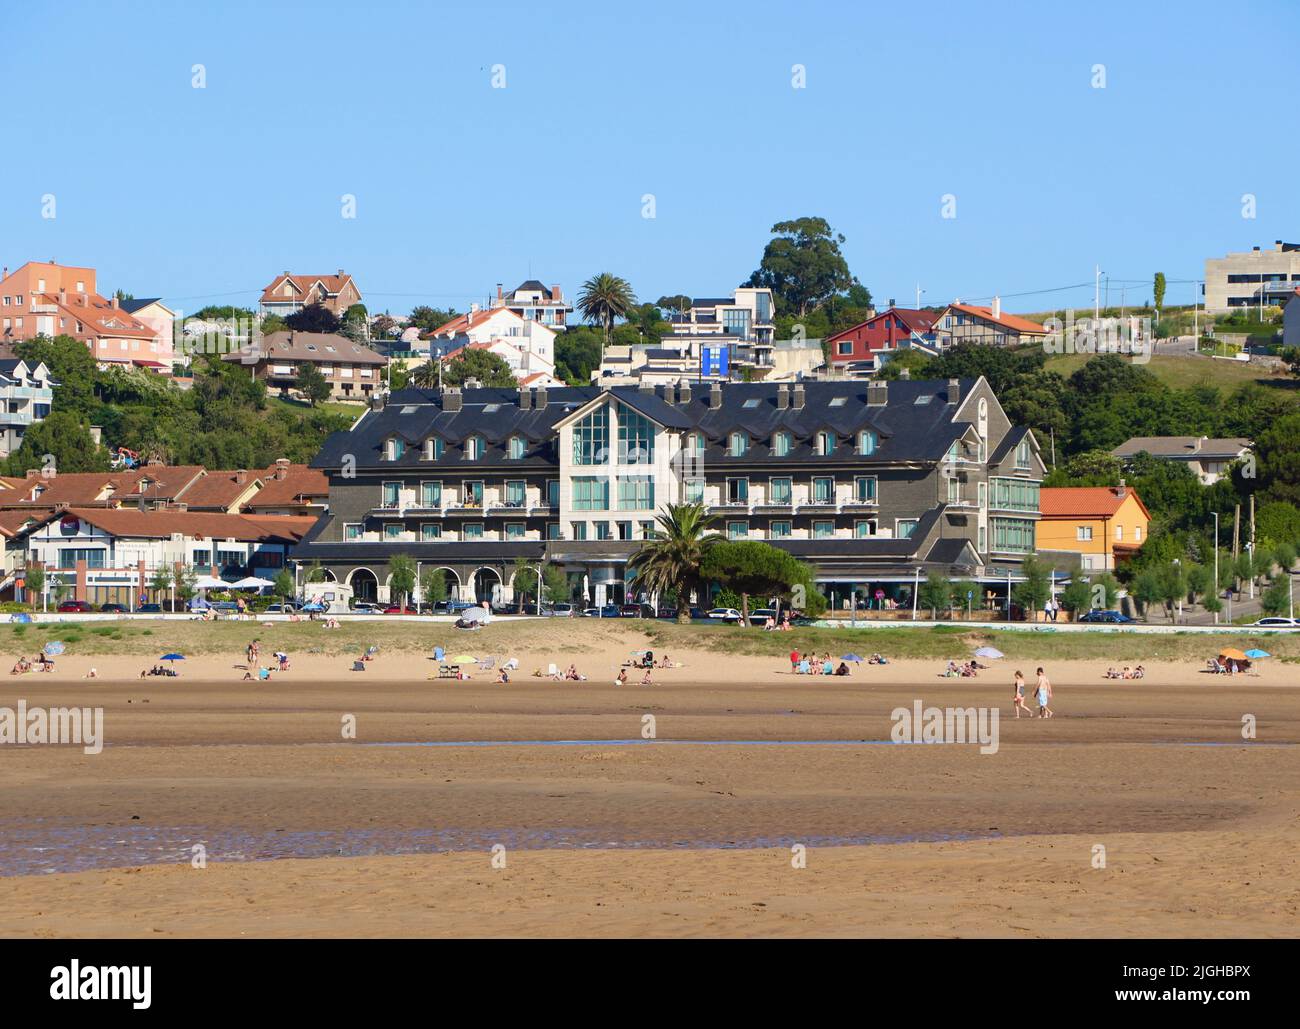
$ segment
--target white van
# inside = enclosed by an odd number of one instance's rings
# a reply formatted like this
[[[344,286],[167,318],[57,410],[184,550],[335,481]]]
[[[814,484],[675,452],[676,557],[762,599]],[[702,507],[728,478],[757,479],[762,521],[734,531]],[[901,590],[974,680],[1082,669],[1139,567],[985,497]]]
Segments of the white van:
[[[323,609],[321,613],[335,615],[349,613],[353,592],[352,587],[336,582],[309,582],[303,586],[303,596],[304,606],[320,604]]]

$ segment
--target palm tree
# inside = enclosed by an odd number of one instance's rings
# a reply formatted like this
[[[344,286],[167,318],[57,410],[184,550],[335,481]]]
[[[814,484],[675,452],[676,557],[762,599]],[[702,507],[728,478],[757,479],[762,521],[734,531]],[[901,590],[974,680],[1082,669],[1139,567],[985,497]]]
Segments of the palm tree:
[[[585,282],[577,299],[578,307],[584,317],[589,321],[597,321],[602,325],[604,345],[608,345],[614,321],[618,318],[627,318],[638,302],[630,285],[625,279],[608,273],[600,273]]]
[[[636,572],[638,580],[650,591],[664,592],[671,589],[677,593],[678,622],[689,623],[689,588],[699,581],[701,567],[708,552],[725,537],[711,530],[717,521],[716,516],[706,515],[703,503],[666,505],[657,518],[658,526],[628,563]]]
[[[417,387],[427,389],[438,386],[440,359],[432,359],[417,367],[411,374],[411,383]]]

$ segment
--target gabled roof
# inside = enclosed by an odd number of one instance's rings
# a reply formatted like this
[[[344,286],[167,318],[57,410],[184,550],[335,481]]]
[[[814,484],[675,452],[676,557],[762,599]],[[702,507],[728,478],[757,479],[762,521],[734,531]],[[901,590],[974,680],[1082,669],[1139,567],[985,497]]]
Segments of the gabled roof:
[[[1040,489],[1040,510],[1044,518],[1112,518],[1129,498],[1135,500],[1146,516],[1151,517],[1137,492],[1130,487],[1057,487]]]
[[[287,331],[273,332],[261,338],[260,344],[251,344],[246,348],[222,355],[223,360],[252,364],[272,360],[301,361],[379,365],[386,364],[386,359],[370,348],[337,334]]]
[[[328,296],[337,296],[348,282],[352,281],[352,275],[304,275],[280,274],[264,289],[261,299],[262,303],[286,302],[286,298],[275,294],[274,290],[287,280],[291,282],[302,295],[308,293],[316,284],[320,284]]]
[[[991,308],[961,303],[951,303],[947,310],[957,311],[981,318],[1020,333],[1037,334],[1046,335],[1047,329],[1041,324],[1017,316],[1004,313],[995,316]]]
[[[123,299],[118,303],[121,309],[133,314],[153,304],[158,304],[163,307],[162,300],[158,297],[152,298],[141,298]]]
[[[183,489],[176,498],[192,511],[213,510],[225,511],[234,505],[246,494],[259,488],[258,474],[245,471],[240,482],[241,474],[237,471],[214,471],[202,474],[191,481],[187,488]]]
[[[454,336],[472,329],[497,315],[506,315],[521,322],[525,321],[517,313],[505,307],[497,307],[468,312],[450,320],[433,331],[432,335],[436,337],[445,335]]]
[[[98,294],[92,293],[84,294],[86,302],[82,302],[83,293],[68,293],[65,289],[62,302],[57,293],[38,294],[33,301],[54,306],[65,316],[83,323],[83,334],[132,338],[153,339],[156,334],[153,328],[140,321],[121,306],[114,307],[111,301]]]
[[[873,325],[887,317],[893,317],[901,321],[908,332],[923,335],[929,333],[941,315],[932,311],[892,307],[881,311],[860,323],[827,337],[827,340],[833,342],[841,337]]]
[[[329,486],[327,477],[320,471],[301,464],[289,465],[283,479],[276,478],[277,467],[273,465],[260,474],[263,487],[248,501],[247,506],[250,511],[256,511],[263,508],[299,505],[328,498]]]
[[[1161,437],[1134,437],[1112,450],[1111,455],[1120,458],[1129,458],[1143,452],[1159,457],[1195,458],[1200,457],[1234,458],[1251,447],[1252,441],[1245,438],[1216,438],[1189,436],[1165,436]]]
[[[67,516],[74,516],[114,536],[146,538],[163,538],[175,534],[212,539],[229,539],[250,542],[298,542],[316,522],[316,516],[269,516],[181,511],[156,511],[144,512],[133,509],[71,508],[47,513],[41,520],[41,524]]]

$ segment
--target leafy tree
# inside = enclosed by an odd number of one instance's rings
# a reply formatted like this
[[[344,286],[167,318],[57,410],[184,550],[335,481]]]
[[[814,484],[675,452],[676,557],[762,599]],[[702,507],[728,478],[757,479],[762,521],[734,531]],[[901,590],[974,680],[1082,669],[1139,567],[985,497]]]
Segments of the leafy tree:
[[[981,603],[982,591],[979,583],[967,580],[962,580],[951,583],[951,598],[949,602],[950,606],[964,613],[969,609],[978,609]]]
[[[930,610],[932,620],[936,618],[938,611],[948,607],[952,599],[952,590],[949,581],[943,576],[936,572],[930,572],[925,581],[921,584],[918,596],[918,601],[921,606]]]
[[[41,421],[29,427],[18,450],[5,461],[8,474],[17,476],[24,475],[28,470],[50,468],[59,473],[97,471],[106,471],[110,466],[107,451],[93,442],[88,424],[71,411],[54,410]]]
[[[411,379],[411,374],[403,358],[389,364],[388,373],[389,388],[395,391],[405,388]]]
[[[1131,591],[1133,596],[1142,606],[1145,619],[1150,621],[1150,610],[1152,605],[1160,603],[1164,595],[1159,576],[1153,568],[1140,573],[1135,577]]]
[[[97,362],[85,343],[71,336],[60,335],[53,338],[42,336],[14,343],[14,353],[28,363],[43,362],[50,371],[52,379],[59,384],[53,389],[54,409],[66,413],[88,415],[94,407]]]
[[[294,575],[288,568],[282,567],[274,578],[274,595],[280,598],[282,602],[287,602],[294,597],[296,590]]]
[[[462,348],[443,366],[443,384],[458,386],[463,386],[468,379],[476,379],[482,387],[496,388],[511,388],[518,384],[508,363],[499,355],[487,350]]]
[[[197,595],[197,575],[192,565],[183,565],[177,571],[175,577],[175,594],[185,605]]]
[[[804,217],[775,224],[771,230],[775,237],[767,244],[759,267],[746,282],[746,286],[771,288],[780,302],[803,317],[808,311],[851,287],[854,281],[840,247],[845,241],[844,235],[834,233],[827,221],[819,217]]]
[[[435,569],[427,573],[423,573],[421,582],[424,602],[432,608],[445,601],[448,596],[448,585],[445,571],[441,569]]]
[[[315,559],[307,568],[305,574],[305,582],[309,583],[322,582],[327,581],[325,570],[319,559]]]
[[[419,305],[412,310],[408,320],[409,324],[416,326],[425,332],[432,332],[460,316],[454,309],[438,309],[423,305]]]
[[[44,594],[46,577],[44,567],[38,563],[28,563],[23,573],[24,588],[29,605],[34,611]]]
[[[628,317],[637,303],[635,295],[627,280],[609,273],[602,272],[585,281],[577,298],[577,305],[584,318],[601,326],[603,331],[603,342],[608,345],[615,319]]]
[[[1115,609],[1118,600],[1120,585],[1115,576],[1109,572],[1104,572],[1090,580],[1094,591],[1094,596],[1102,600],[1104,609]],[[1100,594],[1097,593],[1097,587],[1100,587]]]
[[[678,598],[678,621],[684,624],[689,622],[689,592],[700,584],[703,565],[711,550],[726,540],[714,530],[718,518],[706,514],[704,505],[698,504],[667,505],[657,516],[657,526],[629,561],[629,567],[648,591],[663,593],[674,589]]]
[[[656,302],[656,306],[663,311],[678,314],[684,313],[690,310],[693,302],[691,297],[683,294],[661,296]]]
[[[1077,573],[1071,576],[1071,581],[1060,594],[1060,605],[1076,619],[1078,615],[1091,609],[1093,597],[1092,583],[1085,577]]]
[[[1212,571],[1201,564],[1194,563],[1187,566],[1185,574],[1188,597],[1193,604],[1211,588]]]
[[[1277,544],[1287,542],[1300,544],[1300,511],[1290,503],[1278,501],[1270,501],[1260,505],[1256,512],[1256,530],[1258,539]]]
[[[1289,582],[1287,576],[1279,576],[1262,594],[1260,600],[1262,610],[1266,615],[1275,616],[1287,615],[1290,609],[1291,597]]]
[[[167,595],[173,583],[173,572],[170,566],[163,564],[154,571],[149,582],[149,590],[155,602],[161,605],[165,603]]]
[[[599,366],[602,356],[602,335],[588,326],[572,326],[557,336],[555,343],[556,374],[572,385],[590,385],[592,372]]]
[[[1166,290],[1166,275],[1162,272],[1157,272],[1154,277],[1153,288],[1154,305],[1157,312],[1163,311],[1164,301]]]
[[[295,387],[308,401],[313,408],[328,399],[331,394],[331,385],[316,365],[310,362],[303,362],[300,366],[295,381]]]
[[[1029,555],[1023,561],[1021,571],[1024,580],[1013,588],[1013,600],[1029,612],[1029,620],[1033,620],[1036,613],[1046,602],[1051,594],[1051,582],[1050,571],[1047,565],[1035,556]]]
[[[439,380],[439,372],[440,362],[432,359],[417,366],[412,372],[410,378],[410,384],[423,389],[431,389],[437,387]]]
[[[706,578],[719,582],[739,594],[743,621],[748,625],[750,596],[791,598],[798,595],[805,599],[815,592],[815,579],[813,570],[788,552],[761,541],[721,541],[712,546],[702,561],[701,574]]]
[[[341,326],[340,320],[329,308],[319,303],[311,303],[283,318],[285,327],[292,331],[324,333],[337,333]]]
[[[398,554],[391,557],[389,563],[389,589],[390,603],[396,603],[394,595],[401,597],[401,605],[404,609],[409,603],[416,581],[416,563],[409,555]]]

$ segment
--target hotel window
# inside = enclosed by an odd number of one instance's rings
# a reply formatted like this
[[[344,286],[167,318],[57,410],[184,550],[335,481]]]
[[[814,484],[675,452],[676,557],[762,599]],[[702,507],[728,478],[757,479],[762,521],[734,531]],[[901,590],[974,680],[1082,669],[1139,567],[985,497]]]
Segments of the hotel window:
[[[382,497],[381,506],[385,508],[395,508],[399,506],[401,482],[384,482],[382,485]]]
[[[735,540],[742,540],[748,538],[748,523],[744,521],[731,521],[727,523],[727,533],[728,539]]]
[[[910,538],[914,533],[917,527],[918,521],[913,519],[896,520],[895,537],[903,539]]]
[[[518,460],[524,458],[526,453],[526,442],[521,436],[512,436],[509,441],[508,455],[511,460]]]
[[[521,507],[525,506],[526,485],[524,480],[507,480],[505,484],[505,494],[504,499],[507,507]]]
[[[878,438],[875,432],[868,430],[863,430],[858,435],[858,454],[862,456],[870,456],[874,454],[878,445]]]
[[[484,536],[484,527],[482,523],[471,523],[465,525],[462,530],[462,540],[467,541],[482,540]]]
[[[399,438],[394,438],[387,439],[387,452],[386,456],[388,461],[395,461],[401,458],[405,452],[405,442]]]
[[[546,540],[555,541],[560,539],[560,527],[559,523],[546,523]]]
[[[618,461],[622,464],[648,464],[653,463],[654,429],[650,421],[621,404],[618,410]]]
[[[404,531],[404,527],[402,523],[384,523],[384,539],[389,540],[400,539]]]
[[[736,432],[730,435],[729,440],[729,452],[732,457],[742,457],[746,455],[748,449],[749,439],[744,433]]]
[[[623,476],[618,478],[618,510],[653,510],[655,505],[654,480],[649,476]]]
[[[633,523],[629,521],[620,521],[616,523],[618,538],[621,541],[631,541],[633,538]]]
[[[655,523],[652,521],[642,521],[639,524],[642,539],[650,539],[654,538],[655,528]]]
[[[357,540],[361,539],[363,535],[363,527],[361,523],[344,523],[344,539],[348,541]]]
[[[508,540],[525,540],[525,523],[507,523],[505,527],[505,538]]]
[[[559,480],[547,480],[546,485],[546,500],[548,505],[552,507],[559,507]]]
[[[792,534],[792,529],[791,522],[787,521],[772,521],[769,527],[769,537],[773,539],[783,539],[790,538]]]
[[[834,523],[831,521],[814,521],[812,525],[814,539],[819,539],[832,538],[834,535]]]
[[[1082,542],[1092,541],[1093,536],[1093,530],[1091,526],[1076,526],[1076,540]]]
[[[461,493],[462,507],[482,507],[484,499],[484,484],[482,480],[476,481],[463,481]]]
[[[790,454],[792,438],[789,432],[783,430],[775,433],[773,438],[772,449],[773,456],[778,457],[784,457]]]
[[[833,477],[813,477],[812,482],[812,503],[817,504],[830,504],[834,502],[835,496],[835,481]]]
[[[609,506],[609,484],[608,479],[595,477],[574,477],[572,481],[572,509],[577,510],[606,510]]]
[[[609,522],[598,521],[594,523],[596,541],[609,541],[612,537]]]
[[[876,523],[871,520],[859,520],[855,522],[855,538],[863,539],[872,537],[876,535]]]
[[[977,492],[978,506],[982,509],[987,508],[987,483],[981,482],[977,484]]]
[[[979,552],[983,553],[987,551],[987,527],[981,524],[978,528],[978,548]]]
[[[1017,445],[1016,452],[1015,467],[1018,469],[1029,469],[1031,466],[1030,458],[1031,454],[1031,448],[1029,440],[1025,439]]]
[[[832,433],[823,431],[817,434],[817,454],[824,456],[830,456],[834,453],[836,442],[836,436]]]
[[[959,503],[961,500],[960,480],[955,477],[947,478],[947,500],[949,504]]]
[[[726,482],[727,490],[727,504],[748,504],[748,478],[728,478]]]
[[[693,478],[685,481],[684,486],[686,504],[702,504],[704,501],[704,480],[700,478]]]
[[[858,504],[875,504],[877,499],[877,476],[860,476],[855,478],[855,499]]]
[[[431,541],[436,541],[441,539],[441,523],[421,523],[421,540],[426,542]]]
[[[601,406],[579,421],[573,428],[573,464],[578,465],[589,465],[604,464],[608,462],[609,435],[608,426],[608,407]]]
[[[788,505],[792,503],[792,478],[772,478],[770,482],[769,490],[770,494],[770,503],[777,505]]]
[[[468,438],[465,444],[465,455],[468,460],[479,460],[484,456],[485,450],[485,440],[480,436],[475,435]]]
[[[421,483],[421,506],[427,508],[436,508],[440,506],[442,494],[442,481],[426,481]]]

